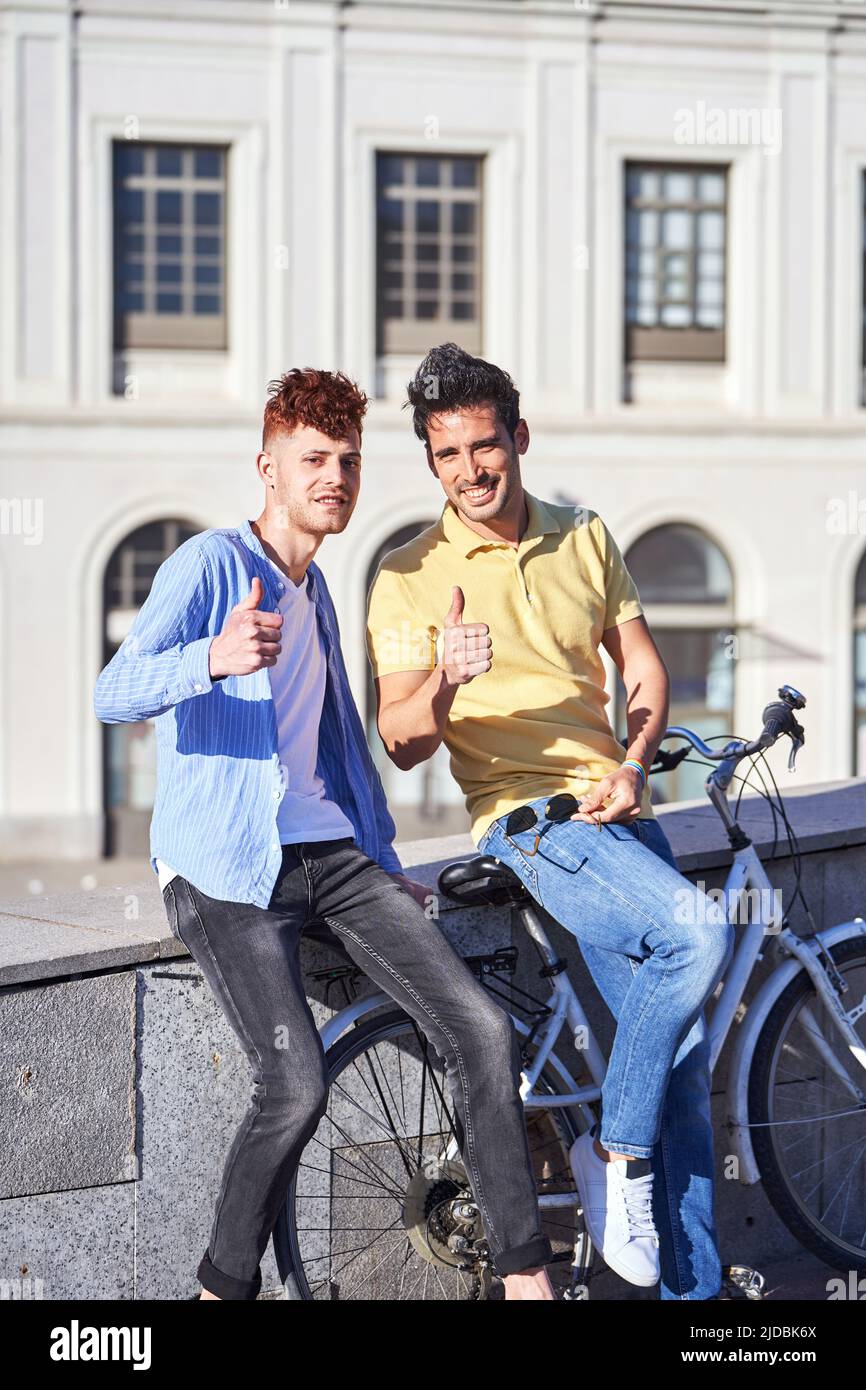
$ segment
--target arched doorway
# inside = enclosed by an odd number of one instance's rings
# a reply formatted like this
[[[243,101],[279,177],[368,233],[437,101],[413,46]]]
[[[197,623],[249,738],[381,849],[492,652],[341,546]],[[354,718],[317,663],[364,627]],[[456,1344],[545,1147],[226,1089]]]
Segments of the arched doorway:
[[[156,777],[155,730],[153,720],[103,726],[103,763],[104,853],[110,856],[149,853],[149,831]],[[121,645],[151,587],[158,568],[169,555],[201,528],[176,517],[145,524],[128,535],[114,550],[106,566],[103,587],[103,664],[108,662]]]

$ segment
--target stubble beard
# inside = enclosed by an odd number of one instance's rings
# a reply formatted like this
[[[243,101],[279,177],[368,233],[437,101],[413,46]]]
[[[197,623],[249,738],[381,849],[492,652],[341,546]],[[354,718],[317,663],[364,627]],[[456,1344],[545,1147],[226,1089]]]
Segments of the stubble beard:
[[[300,531],[306,534],[321,536],[340,533],[345,529],[351,516],[352,504],[350,499],[340,511],[331,512],[311,501],[293,499],[277,504],[276,513],[277,526]]]
[[[459,511],[472,521],[485,523],[496,518],[506,510],[514,494],[515,484],[513,474],[497,474],[496,493],[492,501],[482,506],[473,506],[462,491],[457,491],[455,503]]]

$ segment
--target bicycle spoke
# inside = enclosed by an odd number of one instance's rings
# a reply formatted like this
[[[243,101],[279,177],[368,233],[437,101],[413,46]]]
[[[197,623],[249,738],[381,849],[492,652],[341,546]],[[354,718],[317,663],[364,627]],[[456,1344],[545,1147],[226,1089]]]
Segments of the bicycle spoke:
[[[417,1024],[407,1016],[403,1026],[372,1034],[354,1050],[345,1047],[345,1060],[332,1074],[332,1100],[299,1162],[292,1191],[293,1258],[306,1297],[349,1301],[384,1297],[401,1301],[463,1301],[486,1296],[491,1282],[487,1267],[470,1248],[461,1269],[445,1247],[457,1217],[450,1205],[452,1198],[472,1190],[454,1145],[457,1129],[444,1063]],[[575,1130],[564,1140],[560,1121],[552,1109],[530,1125],[531,1153],[539,1192],[575,1194],[567,1154]],[[578,1248],[576,1207],[542,1214],[542,1225],[572,1272]],[[485,1236],[480,1218],[476,1218],[476,1240]],[[395,1203],[387,1212],[382,1203]]]
[[[364,1056],[369,1059],[371,1050],[379,1064],[382,1080],[387,1087],[392,1103],[396,1110],[396,1104],[390,1084],[387,1077],[387,1071],[382,1065],[381,1060],[378,1055],[378,1048],[368,1049]],[[405,1112],[401,1112],[401,1117],[403,1121],[403,1133],[402,1137],[408,1145],[409,1139],[405,1119]],[[383,1103],[383,1107],[390,1120],[390,1113],[377,1083],[377,1090]],[[407,1156],[407,1172],[411,1172]],[[396,1127],[392,1125],[396,1135]],[[372,1066],[368,1059],[368,1065]]]
[[[405,1238],[402,1232],[395,1246],[391,1247],[389,1250],[366,1276],[367,1283],[377,1271],[381,1268],[385,1261],[393,1251],[399,1248]],[[348,1292],[352,1292],[352,1286],[349,1286]],[[365,1247],[369,1252],[370,1247]]]
[[[383,1169],[378,1169],[385,1181],[378,1184],[381,1187],[383,1187],[388,1191],[398,1200],[402,1200],[402,1196],[398,1188],[389,1186],[391,1180]],[[346,1163],[351,1167],[363,1172],[368,1171],[360,1168],[345,1156],[342,1150],[332,1149],[331,1152],[338,1155],[341,1161]],[[347,1147],[357,1150],[358,1145],[354,1143],[336,1123],[332,1120],[331,1122],[341,1135],[346,1141]],[[379,1167],[374,1164],[374,1169]],[[365,1153],[365,1157],[370,1158]],[[374,1176],[374,1174],[369,1174],[369,1176]]]
[[[326,1176],[330,1179],[333,1176],[329,1170],[324,1169],[302,1162],[299,1165],[299,1170],[317,1172]],[[371,1187],[380,1187],[381,1183],[364,1182],[364,1180],[355,1178],[346,1178],[347,1181],[352,1181],[364,1186]],[[359,1194],[354,1200],[390,1200],[390,1197],[383,1196],[378,1198],[369,1197]],[[343,1194],[342,1200],[349,1200],[348,1194]]]
[[[866,1107],[855,1099],[862,1079],[852,1071],[849,1044],[838,1035],[834,1016],[812,989],[796,1001],[777,1040],[773,1058],[767,1109],[755,1128],[771,1137],[771,1150],[785,1191],[820,1239],[841,1253],[850,1250],[852,1261],[864,1248],[864,1172]],[[854,957],[854,969],[843,970],[851,996],[862,995],[862,958]],[[787,1222],[785,1205],[779,1211]],[[815,1252],[827,1257],[818,1245]]]
[[[447,1105],[443,1091],[437,1075],[429,1059],[429,1043],[423,1036],[418,1028],[414,1025],[416,1036],[422,1051],[426,1069],[430,1076],[431,1082],[441,1106],[438,1116],[441,1130],[441,1118],[443,1114],[447,1117],[451,1132],[456,1135],[456,1129],[454,1119]]]
[[[422,1068],[420,1102],[420,1111],[418,1127],[418,1139],[417,1162],[420,1168],[423,1158],[423,1138],[425,1130],[425,1109],[428,1067],[426,1057]]]
[[[412,1172],[410,1162],[399,1142],[400,1138],[392,1124],[391,1129],[346,1092],[343,1087],[334,1085],[331,1090],[339,1092],[351,1105],[370,1120],[387,1135],[389,1139],[395,1141],[400,1150],[408,1173]],[[361,1076],[362,1084],[366,1085],[365,1079]],[[383,1108],[388,1112],[383,1100]]]
[[[824,1208],[823,1216],[827,1213],[833,1205],[835,1200],[841,1192],[845,1182],[851,1180],[851,1169],[848,1169],[847,1176],[843,1177],[841,1182],[835,1190],[833,1196]],[[866,1140],[858,1140],[860,1147],[860,1151],[858,1155],[858,1163],[866,1149]],[[823,1172],[809,1194],[816,1193],[817,1189],[822,1185],[824,1178]],[[844,1147],[851,1148],[852,1144],[848,1144]]]

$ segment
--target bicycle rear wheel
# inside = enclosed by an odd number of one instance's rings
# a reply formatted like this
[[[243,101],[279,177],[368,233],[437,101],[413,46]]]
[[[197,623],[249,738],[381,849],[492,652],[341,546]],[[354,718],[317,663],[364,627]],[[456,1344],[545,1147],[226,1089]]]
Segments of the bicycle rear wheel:
[[[820,1051],[827,1046],[862,1090],[866,1074],[853,1059],[806,972],[802,970],[787,986],[768,1015],[757,1041],[749,1081],[749,1114],[753,1147],[766,1193],[781,1220],[801,1244],[830,1265],[844,1271],[866,1269],[866,1108],[858,1105]],[[829,950],[849,989],[842,1002],[846,1013],[859,1016],[853,1024],[866,1045],[866,942],[855,937],[838,943]]]
[[[501,1296],[501,1282],[490,1273],[483,1227],[456,1144],[451,1098],[442,1062],[410,1016],[398,1011],[369,1019],[339,1039],[327,1054],[330,1076],[329,1107],[301,1158],[273,1234],[280,1271],[293,1270],[297,1298],[310,1300],[478,1300]],[[527,1112],[527,1128],[539,1193],[568,1197],[575,1191],[567,1152],[577,1133],[569,1110],[556,1109]],[[543,1211],[542,1227],[551,1240],[556,1258],[548,1273],[561,1290],[584,1285],[592,1250],[575,1203]],[[544,1071],[539,1087],[553,1095],[560,1089],[554,1069]]]

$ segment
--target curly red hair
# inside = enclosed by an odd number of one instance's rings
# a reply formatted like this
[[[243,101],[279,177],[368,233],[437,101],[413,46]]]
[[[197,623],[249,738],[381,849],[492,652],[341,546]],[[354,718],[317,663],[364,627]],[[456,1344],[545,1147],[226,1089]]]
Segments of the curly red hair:
[[[279,434],[290,433],[301,424],[315,428],[333,439],[343,439],[353,427],[361,437],[363,420],[368,404],[368,396],[342,372],[332,372],[311,368],[293,368],[268,384],[269,397],[264,412],[262,448],[266,449],[269,440]]]

